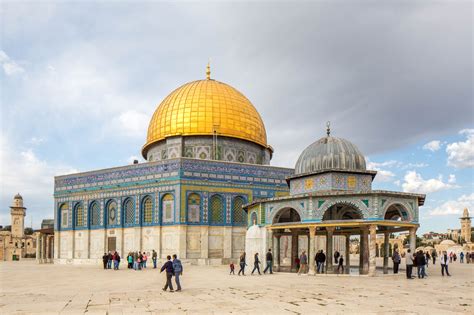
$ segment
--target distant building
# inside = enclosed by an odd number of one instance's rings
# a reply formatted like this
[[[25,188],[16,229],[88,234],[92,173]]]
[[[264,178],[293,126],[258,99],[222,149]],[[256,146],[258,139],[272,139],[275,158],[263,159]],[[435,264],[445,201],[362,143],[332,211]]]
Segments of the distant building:
[[[54,229],[54,219],[43,219],[41,225],[41,229],[47,229],[51,228]]]
[[[434,246],[436,250],[439,254],[444,251],[458,254],[463,251],[474,251],[474,243],[471,242],[471,235],[472,231],[471,220],[468,209],[466,207],[463,212],[463,215],[460,219],[461,229],[448,229],[446,235],[447,239],[443,241],[439,244]]]
[[[34,258],[36,251],[36,242],[35,235],[25,235],[24,222],[24,218],[26,214],[26,209],[23,205],[23,200],[22,195],[18,194],[14,197],[12,206],[10,207],[11,211],[11,231],[0,231],[0,261],[5,261],[18,260],[29,257]]]

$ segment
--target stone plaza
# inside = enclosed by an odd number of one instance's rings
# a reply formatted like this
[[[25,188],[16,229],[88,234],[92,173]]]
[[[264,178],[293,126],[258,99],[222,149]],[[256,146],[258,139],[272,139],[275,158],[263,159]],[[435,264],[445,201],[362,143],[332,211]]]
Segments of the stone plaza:
[[[182,279],[183,291],[178,293],[162,292],[165,276],[157,270],[149,269],[138,271],[123,269],[118,271],[104,270],[96,266],[84,265],[75,266],[51,264],[38,265],[32,261],[4,262],[0,264],[0,314],[231,314],[303,314],[332,313],[449,314],[472,314],[474,310],[474,265],[454,263],[449,267],[453,277],[441,277],[439,263],[429,266],[427,280],[406,280],[403,269],[399,275],[382,275],[378,277],[339,275],[298,276],[293,273],[276,273],[272,275],[250,276],[250,269],[245,277],[228,275],[228,266],[185,266]]]

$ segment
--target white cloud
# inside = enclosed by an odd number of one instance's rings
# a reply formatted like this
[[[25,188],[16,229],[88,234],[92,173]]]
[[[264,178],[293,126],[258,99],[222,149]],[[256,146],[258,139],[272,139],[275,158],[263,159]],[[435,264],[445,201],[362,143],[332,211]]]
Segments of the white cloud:
[[[44,218],[53,218],[53,199],[54,175],[74,173],[78,171],[68,166],[49,163],[37,157],[32,149],[25,150],[17,152],[17,149],[2,136],[0,134],[0,168],[1,188],[0,197],[2,207],[8,206],[16,193],[20,193],[23,197],[27,208],[27,215],[34,216],[36,222]],[[0,224],[6,225],[10,224],[9,217],[2,217]]]
[[[441,147],[442,146],[441,141],[437,140],[433,140],[425,144],[423,147],[424,150],[428,150],[433,152],[438,151]]]
[[[454,184],[455,178],[450,175],[450,177],[447,183],[443,181],[442,174],[437,178],[427,179],[423,179],[421,175],[415,171],[408,171],[404,177],[404,182],[402,186],[404,192],[423,193],[430,193],[442,190],[457,188],[458,186]]]
[[[429,166],[429,164],[421,162],[419,163],[410,163],[403,165],[402,169],[403,168],[404,169],[421,168]]]
[[[0,50],[0,63],[4,71],[4,72],[7,76],[11,76],[24,73],[25,71],[24,69],[13,60],[2,50]]]
[[[452,184],[456,183],[456,176],[454,174],[450,174],[448,179],[448,183]]]
[[[448,157],[447,164],[456,168],[469,168],[474,167],[474,129],[465,129],[458,132],[461,134],[466,135],[467,139],[463,142],[455,142],[447,145],[446,150]]]
[[[395,177],[395,174],[391,171],[382,168],[389,168],[394,167],[400,165],[400,162],[396,161],[397,160],[392,160],[381,162],[373,162],[369,160],[367,160],[367,167],[369,170],[373,170],[377,171],[377,174],[374,180],[376,182],[388,182],[392,181]]]
[[[147,130],[150,120],[150,116],[141,112],[134,110],[129,110],[121,113],[113,119],[113,123],[106,126],[107,128],[111,128],[114,132],[117,132],[125,136],[130,137],[137,137],[142,138],[146,136]]]
[[[430,215],[434,216],[455,215],[461,215],[464,208],[473,209],[474,207],[474,192],[469,195],[463,195],[456,200],[451,200],[444,203],[430,211]]]

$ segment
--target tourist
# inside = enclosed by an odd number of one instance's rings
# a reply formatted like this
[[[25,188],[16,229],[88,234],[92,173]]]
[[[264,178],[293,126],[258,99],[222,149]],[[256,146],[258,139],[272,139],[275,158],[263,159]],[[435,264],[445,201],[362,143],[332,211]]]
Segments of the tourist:
[[[162,290],[165,291],[166,291],[169,286],[170,292],[174,292],[171,280],[174,272],[173,268],[173,264],[171,261],[171,256],[168,255],[167,257],[167,261],[165,263],[162,267],[160,273],[166,270],[166,283]]]
[[[454,253],[450,252],[449,257],[449,262],[452,263],[453,259],[453,254]]]
[[[133,252],[133,268],[134,270],[138,270],[138,256],[137,252]]]
[[[252,276],[255,270],[257,270],[259,275],[261,275],[260,271],[259,264],[261,264],[261,263],[258,257],[258,253],[255,253],[254,258],[254,267],[251,273]]]
[[[156,269],[157,267],[157,253],[153,248],[152,253],[153,269]]]
[[[427,251],[425,255],[426,261],[426,268],[428,268],[431,257],[428,251]]]
[[[104,253],[103,258],[102,256],[103,262],[103,266],[104,270],[107,269],[108,257],[107,253]]]
[[[307,271],[307,256],[305,252],[306,251],[302,251],[302,254],[300,256],[300,266],[298,270],[298,275],[302,274],[301,273],[301,272],[306,273]]]
[[[127,257],[128,267],[130,269],[134,268],[133,267],[133,258],[132,253],[129,253]]]
[[[109,250],[108,256],[108,260],[107,269],[111,269],[112,265],[112,263],[113,257],[111,252]]]
[[[467,251],[465,256],[466,258],[466,263],[469,264],[470,262],[470,253],[468,252]]]
[[[143,253],[142,255],[141,251],[139,251],[138,258],[138,269],[141,270],[143,266]]]
[[[334,256],[334,260],[335,264],[338,264],[338,259],[340,255],[341,254],[337,251],[335,251]]]
[[[437,256],[437,252],[435,251],[432,252],[433,266],[435,264]]]
[[[299,257],[297,257],[295,258],[295,262],[296,270],[298,271],[300,267],[300,261]]]
[[[176,284],[177,286],[177,290],[175,291],[181,291],[180,279],[180,275],[181,277],[183,273],[183,267],[180,260],[178,259],[176,254],[174,254],[173,257],[173,263],[172,263],[175,279]]]
[[[119,270],[120,260],[121,258],[118,252],[115,252],[114,255],[114,270]]]
[[[323,250],[320,250],[320,254],[317,260],[317,267],[318,273],[324,273],[324,267],[326,259],[326,255],[324,254]]]
[[[235,267],[233,262],[231,262],[229,266],[230,266],[230,271],[229,275],[233,274],[234,276],[235,274],[234,269],[235,271]]]
[[[344,264],[343,266],[344,260],[343,255],[340,255],[338,263],[338,269],[337,267],[338,274],[341,269],[343,274],[344,272]]]
[[[407,255],[405,256],[406,266],[406,275],[407,279],[414,279],[414,277],[412,277],[413,263],[414,263],[413,254],[412,254],[410,249],[407,250]]]
[[[398,248],[396,248],[392,256],[393,266],[393,270],[394,274],[397,274],[399,269],[399,265],[401,261],[401,258],[399,253]]]
[[[443,276],[444,276],[444,272],[446,269],[446,275],[449,276],[450,276],[448,269],[448,265],[450,261],[450,259],[449,259],[446,251],[444,251],[440,258],[441,267],[442,275]]]
[[[263,272],[265,274],[269,269],[269,273],[272,274],[273,274],[272,270],[273,260],[273,256],[271,252],[271,249],[268,249],[268,252],[266,254],[266,267]]]
[[[426,261],[425,256],[421,250],[419,251],[418,251],[415,257],[415,261],[417,268],[417,269],[418,278],[424,278],[426,274],[425,273],[424,268],[425,270]]]
[[[143,252],[143,268],[146,268],[146,265],[148,257],[146,253],[147,252]]]
[[[243,252],[240,257],[239,260],[240,265],[240,269],[238,273],[239,277],[242,272],[243,277],[244,276],[245,276],[244,272],[245,272],[246,260],[246,254],[247,253]]]
[[[462,251],[460,254],[460,263],[464,263],[464,254]]]
[[[457,256],[455,252],[453,255],[453,261],[456,262],[457,258]]]

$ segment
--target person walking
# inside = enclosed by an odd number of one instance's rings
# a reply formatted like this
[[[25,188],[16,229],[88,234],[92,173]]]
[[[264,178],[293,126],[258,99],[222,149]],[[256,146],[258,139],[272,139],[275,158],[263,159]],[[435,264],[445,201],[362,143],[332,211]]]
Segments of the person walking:
[[[399,269],[399,265],[401,261],[401,258],[399,252],[398,253],[398,248],[396,248],[392,256],[393,264],[393,270],[394,274],[397,274]]]
[[[139,253],[139,262],[138,267],[140,271],[143,267],[143,255],[140,251]]]
[[[433,251],[432,254],[433,264],[434,266],[436,261],[437,255],[436,251]]]
[[[121,258],[118,252],[115,252],[114,255],[114,270],[119,270],[120,260]]]
[[[271,249],[268,249],[268,252],[266,254],[266,267],[263,272],[265,274],[269,269],[269,273],[272,274],[273,274],[272,270],[273,260],[273,256],[271,252]]]
[[[425,255],[424,255],[422,251],[418,251],[415,257],[415,258],[417,269],[418,278],[423,278],[425,277],[425,273],[424,271],[426,263]]]
[[[235,275],[235,266],[233,262],[231,262],[229,266],[230,267],[230,271],[229,275]]]
[[[174,273],[173,266],[173,264],[171,260],[171,256],[168,255],[167,257],[167,261],[163,265],[161,269],[160,273],[166,270],[166,283],[162,290],[165,291],[169,288],[170,290],[170,292],[174,292],[172,282],[172,277]]]
[[[444,276],[444,272],[446,269],[446,274],[447,276],[451,276],[449,273],[448,268],[448,264],[449,266],[450,259],[449,259],[446,251],[444,251],[440,258],[440,260],[442,276]]]
[[[325,255],[323,250],[320,250],[320,256],[318,268],[319,273],[324,273],[324,268],[326,259],[326,255]]]
[[[429,266],[429,264],[431,257],[429,253],[429,252],[428,250],[425,254],[426,262],[426,268],[430,267]]]
[[[464,263],[464,254],[462,251],[460,254],[460,263]]]
[[[343,255],[340,255],[338,263],[338,269],[337,267],[338,274],[341,269],[343,274],[344,272],[344,260]]]
[[[105,270],[107,269],[108,257],[107,253],[104,253],[103,258],[102,256],[103,264],[103,269]]]
[[[153,248],[152,253],[153,269],[156,269],[157,267],[157,253]]]
[[[111,269],[112,265],[113,257],[112,253],[109,250],[108,256],[108,260],[107,269]]]
[[[173,257],[173,263],[172,263],[177,289],[176,291],[181,291],[180,276],[182,276],[183,272],[183,267],[180,260],[178,259],[176,254],[174,254]]]
[[[407,254],[405,258],[406,264],[406,275],[407,279],[414,279],[414,277],[412,277],[413,264],[414,264],[413,254],[412,254],[410,249],[408,249],[407,252]]]
[[[300,256],[300,267],[298,271],[298,275],[302,274],[301,273],[301,272],[306,273],[307,265],[307,256],[305,252],[306,251],[302,251],[302,254]]]
[[[244,272],[245,272],[246,260],[246,254],[247,253],[243,252],[240,257],[239,260],[240,265],[240,269],[238,273],[239,277],[242,272],[243,277],[244,276],[245,276]]]
[[[334,260],[335,264],[338,264],[339,256],[340,258],[340,253],[337,251],[335,251],[334,256]]]
[[[452,263],[453,259],[453,254],[454,253],[450,252],[449,257],[449,262]]]
[[[133,258],[132,253],[129,253],[127,257],[128,267],[130,269],[134,268],[133,267]]]
[[[138,256],[137,252],[133,252],[133,258],[132,256],[133,262],[133,268],[135,271],[138,270]]]
[[[261,263],[258,257],[258,253],[255,253],[254,258],[254,267],[251,273],[252,276],[256,269],[257,270],[259,275],[261,275],[260,271],[259,264],[261,264]]]

